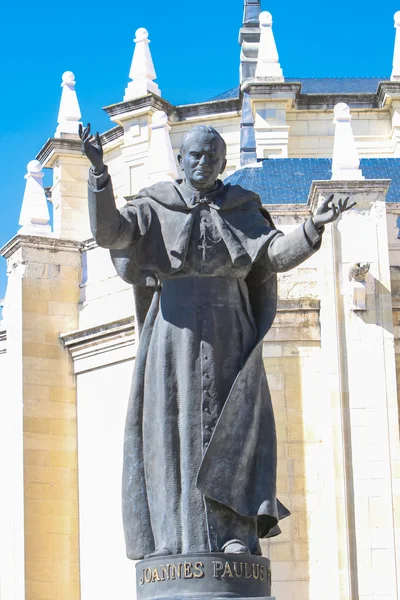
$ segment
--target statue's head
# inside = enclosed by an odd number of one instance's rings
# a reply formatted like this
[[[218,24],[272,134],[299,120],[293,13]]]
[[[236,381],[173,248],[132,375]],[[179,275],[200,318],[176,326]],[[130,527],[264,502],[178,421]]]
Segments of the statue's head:
[[[185,174],[185,180],[191,187],[200,191],[205,190],[213,186],[218,176],[225,170],[226,164],[226,143],[217,131],[212,127],[201,125],[190,130],[184,139],[178,156],[178,160],[181,168]]]

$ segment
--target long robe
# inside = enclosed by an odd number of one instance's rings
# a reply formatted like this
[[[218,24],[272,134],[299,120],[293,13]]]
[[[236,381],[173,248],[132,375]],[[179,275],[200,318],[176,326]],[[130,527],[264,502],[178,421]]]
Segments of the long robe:
[[[143,190],[120,211],[116,211],[110,179],[106,172],[100,177],[90,176],[89,195],[92,232],[99,245],[109,248],[118,273],[135,287],[141,334],[135,365],[125,431],[123,489],[123,517],[128,558],[139,559],[154,552],[180,553],[219,551],[232,539],[239,539],[255,554],[260,553],[259,538],[269,535],[288,512],[276,499],[276,434],[271,400],[262,359],[262,341],[274,319],[277,300],[276,273],[297,266],[319,248],[321,234],[310,220],[286,236],[276,229],[256,194],[237,186],[223,185],[220,181],[203,197],[183,184],[160,183]]]

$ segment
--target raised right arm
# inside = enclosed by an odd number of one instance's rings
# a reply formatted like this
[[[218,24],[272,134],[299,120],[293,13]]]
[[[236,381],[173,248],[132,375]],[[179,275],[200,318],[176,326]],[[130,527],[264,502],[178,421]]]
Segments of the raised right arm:
[[[112,185],[108,170],[103,161],[103,150],[99,134],[92,136],[89,123],[85,128],[79,125],[79,135],[82,141],[82,148],[92,165],[89,171],[89,214],[92,233],[95,240],[99,246],[110,249],[123,249],[128,247],[133,243],[137,229],[136,215],[134,211],[125,211],[123,216],[116,207]]]
[[[94,238],[98,245],[104,248],[113,249],[121,249],[128,248],[134,241],[138,231],[136,213],[132,210],[122,215],[116,207],[114,195],[111,180],[106,166],[104,166],[104,171],[98,175],[94,173],[92,167],[89,171],[88,189],[89,211],[91,230]]]

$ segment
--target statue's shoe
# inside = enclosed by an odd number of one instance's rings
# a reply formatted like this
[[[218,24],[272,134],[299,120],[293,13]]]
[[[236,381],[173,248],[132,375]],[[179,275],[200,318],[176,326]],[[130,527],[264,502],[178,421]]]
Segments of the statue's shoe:
[[[230,540],[223,545],[222,549],[224,553],[243,554],[251,554],[250,550],[249,549],[242,541],[237,539],[232,539],[234,540]]]
[[[145,555],[144,559],[153,558],[160,556],[172,555],[173,554],[169,549],[163,548],[161,548],[156,550],[152,553]]]

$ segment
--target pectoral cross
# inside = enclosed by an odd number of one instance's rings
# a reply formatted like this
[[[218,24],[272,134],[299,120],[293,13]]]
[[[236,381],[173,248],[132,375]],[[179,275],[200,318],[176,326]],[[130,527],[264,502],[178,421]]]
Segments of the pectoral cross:
[[[208,236],[207,235],[205,231],[204,231],[201,236],[200,238],[201,242],[202,243],[198,245],[198,249],[202,250],[202,257],[204,261],[207,261],[207,250],[212,248],[212,245],[207,245]]]

